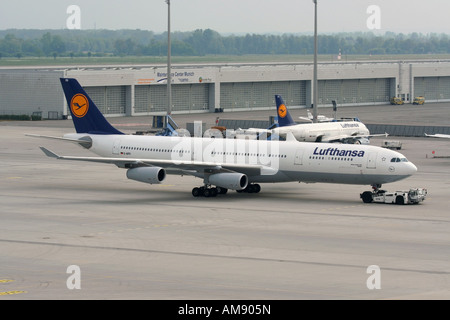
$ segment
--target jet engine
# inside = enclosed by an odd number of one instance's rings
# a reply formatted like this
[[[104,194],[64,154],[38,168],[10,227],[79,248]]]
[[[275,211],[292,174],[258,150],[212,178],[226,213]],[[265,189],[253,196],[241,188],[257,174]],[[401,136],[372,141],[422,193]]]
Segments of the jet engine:
[[[209,183],[217,186],[229,189],[236,190],[242,190],[246,188],[248,183],[248,179],[246,175],[245,174],[237,173],[216,173],[218,174],[213,174],[209,176]]]
[[[166,173],[164,169],[160,167],[138,167],[134,168],[128,169],[127,174],[127,178],[130,179],[146,183],[153,184],[158,184],[162,182],[165,178],[166,177]]]

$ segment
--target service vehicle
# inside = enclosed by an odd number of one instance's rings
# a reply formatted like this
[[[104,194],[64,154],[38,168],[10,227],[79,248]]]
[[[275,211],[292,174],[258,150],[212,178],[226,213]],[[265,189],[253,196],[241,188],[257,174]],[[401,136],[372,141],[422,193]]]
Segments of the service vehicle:
[[[390,100],[391,105],[403,105],[404,103],[404,102],[401,98],[397,97],[392,97]]]
[[[388,192],[384,190],[380,190],[372,192],[370,191],[363,192],[360,196],[364,203],[369,203],[373,202],[382,203],[386,203],[402,205],[407,204],[417,204],[424,201],[427,195],[427,189],[423,188],[412,188],[407,191],[402,191]]]
[[[419,97],[415,97],[413,101],[413,105],[423,105],[425,102],[425,98],[422,96],[417,96]]]
[[[381,147],[385,148],[392,149],[400,150],[402,147],[402,142],[397,140],[384,140],[381,146]]]

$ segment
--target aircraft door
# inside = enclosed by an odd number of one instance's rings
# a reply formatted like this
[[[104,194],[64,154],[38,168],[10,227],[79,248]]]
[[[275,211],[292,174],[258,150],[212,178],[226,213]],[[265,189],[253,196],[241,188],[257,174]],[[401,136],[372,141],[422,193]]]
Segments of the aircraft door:
[[[114,141],[112,153],[115,154],[119,154],[120,145],[120,141],[121,140],[117,139]]]
[[[375,152],[369,152],[367,160],[367,168],[370,169],[375,169],[376,167],[377,153]]]
[[[304,150],[302,149],[298,149],[296,152],[294,160],[294,164],[297,165],[302,165],[303,163],[303,156]]]

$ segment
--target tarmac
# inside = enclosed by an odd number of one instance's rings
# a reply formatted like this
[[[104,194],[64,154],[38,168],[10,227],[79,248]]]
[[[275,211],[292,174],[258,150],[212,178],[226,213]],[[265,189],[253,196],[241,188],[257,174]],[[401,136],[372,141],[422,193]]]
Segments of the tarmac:
[[[231,191],[226,195],[213,198],[195,198],[190,194],[193,187],[201,185],[202,180],[191,177],[168,176],[163,185],[149,185],[126,179],[126,172],[112,165],[63,161],[47,158],[38,147],[43,146],[62,155],[94,155],[88,151],[71,143],[27,137],[25,133],[60,136],[74,130],[70,120],[26,122],[0,122],[1,143],[0,148],[0,300],[64,299],[71,300],[85,299],[212,300],[304,300],[450,299],[450,199],[449,195],[450,165],[450,144],[448,139],[387,137],[404,143],[401,152],[418,167],[418,172],[408,179],[382,186],[389,191],[421,187],[428,189],[428,198],[419,205],[364,204],[358,195],[371,187],[346,185],[290,183],[263,184],[259,194],[241,194]],[[346,107],[338,110],[338,116],[358,116],[363,122],[440,125],[450,125],[450,103],[437,103],[424,105]],[[215,117],[265,119],[275,111],[173,115],[178,124],[198,120],[214,126]],[[110,122],[127,133],[148,128],[151,117],[130,117],[126,118],[109,118]],[[293,110],[291,114],[306,116],[306,110]],[[372,138],[372,145],[381,145],[383,138]],[[325,109],[321,114],[332,116],[332,109]]]

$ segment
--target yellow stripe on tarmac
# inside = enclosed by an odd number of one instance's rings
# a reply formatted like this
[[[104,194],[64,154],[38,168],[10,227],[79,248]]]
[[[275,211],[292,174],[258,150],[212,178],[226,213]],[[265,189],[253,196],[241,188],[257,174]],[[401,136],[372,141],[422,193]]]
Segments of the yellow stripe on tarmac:
[[[26,291],[9,291],[5,292],[0,292],[0,296],[8,295],[12,295],[17,294],[26,293]]]
[[[5,279],[0,279],[0,283],[7,283],[12,282],[15,280]]]

